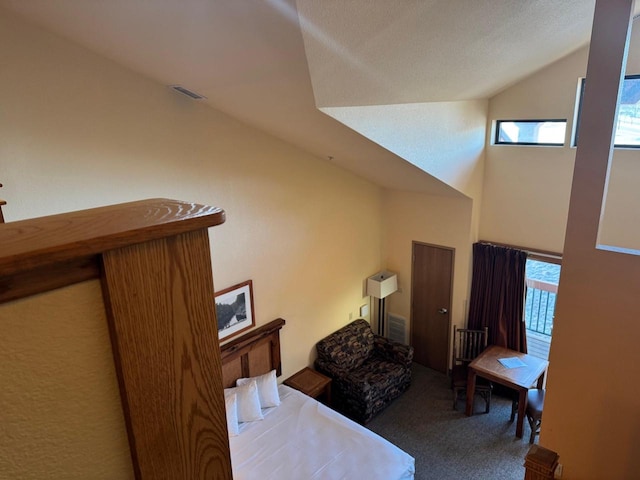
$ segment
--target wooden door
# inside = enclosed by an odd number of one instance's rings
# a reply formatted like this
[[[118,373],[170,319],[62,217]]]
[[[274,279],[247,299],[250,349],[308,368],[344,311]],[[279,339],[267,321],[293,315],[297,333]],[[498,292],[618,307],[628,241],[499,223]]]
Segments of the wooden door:
[[[411,343],[414,348],[414,361],[420,364],[444,373],[448,370],[448,354],[450,323],[450,314],[452,291],[454,249],[413,242],[412,281],[411,310]]]

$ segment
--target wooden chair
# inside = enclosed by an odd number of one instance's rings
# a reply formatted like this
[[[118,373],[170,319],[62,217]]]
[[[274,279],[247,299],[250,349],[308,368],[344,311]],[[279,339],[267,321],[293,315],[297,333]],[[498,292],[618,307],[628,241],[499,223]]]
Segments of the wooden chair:
[[[488,326],[481,330],[459,329],[454,326],[454,336],[452,372],[453,408],[456,409],[458,401],[466,397],[468,366],[487,346],[488,336]],[[475,393],[481,396],[485,402],[485,413],[489,413],[490,408],[492,385],[489,381],[480,377],[476,377],[476,386]]]
[[[543,389],[529,389],[527,396],[528,401],[526,411],[525,409],[526,416],[531,428],[531,433],[529,443],[533,444],[534,442],[535,436],[539,434],[544,402],[545,390]]]

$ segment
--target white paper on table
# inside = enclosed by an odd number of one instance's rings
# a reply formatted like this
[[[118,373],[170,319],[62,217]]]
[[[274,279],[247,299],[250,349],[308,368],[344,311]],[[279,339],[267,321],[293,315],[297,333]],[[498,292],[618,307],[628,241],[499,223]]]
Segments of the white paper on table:
[[[507,358],[501,358],[497,360],[506,368],[514,368],[526,366],[526,364],[521,360],[517,357],[511,357]]]

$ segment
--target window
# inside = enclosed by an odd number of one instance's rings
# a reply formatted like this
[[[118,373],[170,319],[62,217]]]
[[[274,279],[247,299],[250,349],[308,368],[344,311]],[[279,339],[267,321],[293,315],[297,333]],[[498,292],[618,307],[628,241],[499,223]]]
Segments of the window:
[[[563,146],[565,141],[566,119],[559,119],[557,120],[497,120],[494,144],[499,145],[529,145],[552,146]]]
[[[630,75],[625,77],[623,84],[615,133],[614,144],[615,147],[631,148],[640,148],[640,75]],[[585,78],[581,78],[579,85],[579,100],[577,112],[576,125],[573,146],[577,146],[581,112],[582,110],[582,102],[584,94]]]

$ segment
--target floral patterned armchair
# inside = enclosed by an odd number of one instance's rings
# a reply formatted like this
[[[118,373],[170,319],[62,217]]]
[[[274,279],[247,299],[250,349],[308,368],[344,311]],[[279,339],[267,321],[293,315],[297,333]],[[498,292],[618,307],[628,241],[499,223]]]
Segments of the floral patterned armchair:
[[[366,423],[408,388],[411,382],[411,365],[413,357],[413,347],[396,342],[374,334],[368,322],[363,319],[358,319],[326,337],[316,344],[317,356],[315,367],[318,371],[332,378],[332,387],[333,407],[347,416],[362,424]]]

